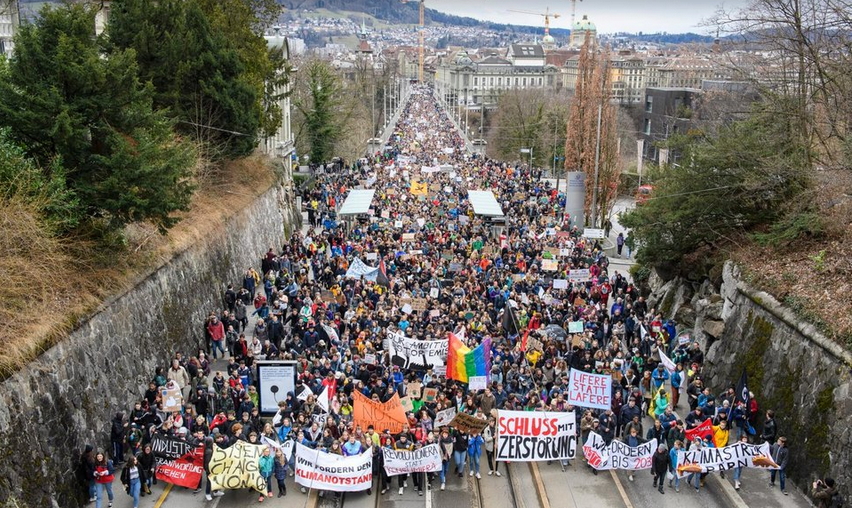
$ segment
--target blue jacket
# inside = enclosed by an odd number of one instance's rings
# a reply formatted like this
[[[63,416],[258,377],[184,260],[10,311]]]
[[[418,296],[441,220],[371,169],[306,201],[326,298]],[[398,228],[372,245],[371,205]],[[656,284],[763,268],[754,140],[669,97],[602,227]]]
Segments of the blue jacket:
[[[482,446],[484,441],[481,435],[477,435],[474,437],[470,437],[468,440],[468,454],[475,456],[480,456],[482,451]]]

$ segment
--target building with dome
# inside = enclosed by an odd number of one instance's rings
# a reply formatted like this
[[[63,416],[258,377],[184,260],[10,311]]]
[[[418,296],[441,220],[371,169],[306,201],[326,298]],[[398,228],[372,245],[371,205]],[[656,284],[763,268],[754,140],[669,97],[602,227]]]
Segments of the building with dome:
[[[448,52],[437,65],[435,75],[435,87],[448,103],[476,107],[494,107],[502,90],[538,88],[543,89],[556,89],[560,84],[560,69],[555,65],[548,63],[544,49],[541,44],[525,44],[512,44],[504,50],[494,49],[477,50],[473,52],[463,49]]]
[[[569,39],[569,48],[580,49],[588,36],[594,45],[597,41],[597,32],[596,25],[588,19],[588,15],[583,15],[581,20],[575,22],[571,28],[571,31]]]

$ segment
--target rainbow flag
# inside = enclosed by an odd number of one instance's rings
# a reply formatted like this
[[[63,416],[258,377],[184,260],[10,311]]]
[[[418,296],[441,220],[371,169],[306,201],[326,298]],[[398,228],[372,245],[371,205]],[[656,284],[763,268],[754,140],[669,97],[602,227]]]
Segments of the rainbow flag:
[[[478,346],[472,350],[463,344],[460,338],[451,332],[449,335],[449,341],[446,378],[452,379],[467,383],[470,377],[477,376],[485,376],[490,377],[491,361],[491,339],[487,338]]]

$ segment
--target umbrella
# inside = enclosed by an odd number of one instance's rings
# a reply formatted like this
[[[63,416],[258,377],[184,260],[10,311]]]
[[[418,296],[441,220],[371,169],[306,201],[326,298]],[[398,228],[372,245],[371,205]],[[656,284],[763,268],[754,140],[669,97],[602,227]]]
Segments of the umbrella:
[[[551,324],[547,326],[542,330],[550,337],[559,340],[563,341],[567,339],[568,333],[560,326],[555,324]]]

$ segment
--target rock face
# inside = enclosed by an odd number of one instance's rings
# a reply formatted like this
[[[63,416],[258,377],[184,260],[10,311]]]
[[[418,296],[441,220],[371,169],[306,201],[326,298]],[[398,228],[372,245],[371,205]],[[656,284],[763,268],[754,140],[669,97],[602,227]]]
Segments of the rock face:
[[[833,342],[766,293],[755,290],[742,281],[737,267],[729,262],[724,266],[722,286],[717,289],[705,283],[696,290],[694,285],[681,280],[664,282],[657,279],[655,292],[648,300],[658,302],[679,302],[681,296],[695,290],[690,302],[679,306],[693,308],[696,322],[685,328],[678,322],[678,330],[688,329],[706,347],[707,383],[716,394],[739,380],[743,368],[748,376],[748,385],[760,404],[758,423],[762,426],[765,410],[775,409],[780,435],[786,436],[790,445],[791,459],[787,474],[805,490],[815,476],[830,476],[836,479],[847,499],[852,497],[852,428],[848,421],[852,411],[851,375],[852,354]],[[676,311],[671,309],[664,317],[672,317]]]
[[[83,505],[83,490],[75,476],[80,453],[88,442],[98,450],[109,451],[110,422],[116,411],[128,412],[134,400],[139,400],[157,366],[164,366],[175,351],[196,354],[204,341],[202,325],[208,311],[221,308],[225,281],[241,282],[246,267],[258,265],[260,257],[271,247],[280,248],[286,231],[299,226],[294,220],[301,220],[290,191],[275,185],[226,222],[207,234],[207,239],[174,256],[168,263],[151,273],[134,288],[107,303],[59,344],[47,351],[23,370],[3,382],[0,396],[0,499],[18,499],[30,507],[75,507]]]

